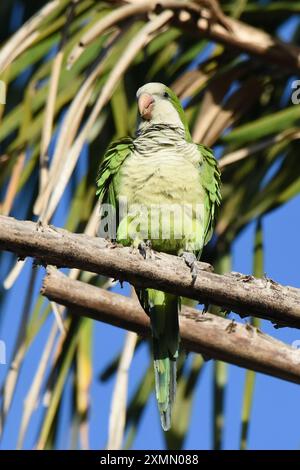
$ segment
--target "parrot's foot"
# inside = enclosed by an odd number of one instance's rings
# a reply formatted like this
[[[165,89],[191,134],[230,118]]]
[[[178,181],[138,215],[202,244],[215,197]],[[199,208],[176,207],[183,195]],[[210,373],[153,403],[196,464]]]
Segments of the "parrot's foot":
[[[42,220],[41,219],[37,219],[39,220],[36,223],[36,231],[41,232],[45,231],[44,230],[44,225]]]
[[[204,315],[209,311],[210,305],[208,304],[204,304],[203,308],[201,313]]]
[[[150,259],[153,257],[152,254],[152,245],[150,240],[145,241],[147,242],[142,241],[139,243],[138,248],[138,249],[140,253],[143,257],[145,259]]]
[[[236,332],[236,328],[237,324],[233,318],[232,320],[226,327],[225,331],[227,331],[229,333],[234,333]]]
[[[44,223],[42,219],[38,219],[38,221],[36,223],[36,231],[40,232],[44,232],[45,230],[45,229],[53,231],[59,233],[59,232],[54,226]]]
[[[183,258],[186,264],[190,269],[193,283],[195,282],[198,274],[197,263],[197,259],[194,253],[188,252],[183,252],[180,256]]]

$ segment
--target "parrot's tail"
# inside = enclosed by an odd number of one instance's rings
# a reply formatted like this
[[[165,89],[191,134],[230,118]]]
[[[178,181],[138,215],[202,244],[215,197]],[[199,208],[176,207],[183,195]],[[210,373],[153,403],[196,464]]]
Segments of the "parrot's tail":
[[[163,292],[151,289],[147,289],[149,308],[152,330],[153,348],[156,396],[160,413],[162,428],[166,431],[170,429],[171,423],[171,410],[175,399],[176,389],[176,362],[178,357],[179,341],[179,322],[178,317],[180,306],[180,298]]]

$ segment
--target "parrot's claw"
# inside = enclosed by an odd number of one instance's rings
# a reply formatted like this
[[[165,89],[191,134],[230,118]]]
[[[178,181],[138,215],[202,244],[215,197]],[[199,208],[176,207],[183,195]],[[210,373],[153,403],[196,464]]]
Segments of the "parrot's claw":
[[[183,252],[181,255],[184,260],[186,264],[190,269],[192,279],[193,284],[196,280],[198,273],[197,263],[197,259],[194,253],[187,252]]]
[[[145,260],[146,259],[152,258],[152,245],[150,240],[145,241],[147,242],[142,241],[139,243],[138,248],[139,251]]]
[[[237,324],[233,318],[232,321],[226,326],[225,331],[227,331],[229,333],[234,333],[236,332],[236,328]]]
[[[54,226],[46,224],[40,217],[36,223],[36,231],[40,232],[44,232],[46,229],[49,230],[59,233],[59,232]]]
[[[39,220],[36,223],[36,231],[41,232],[45,231],[44,230],[44,225],[42,220],[41,219],[37,219]]]

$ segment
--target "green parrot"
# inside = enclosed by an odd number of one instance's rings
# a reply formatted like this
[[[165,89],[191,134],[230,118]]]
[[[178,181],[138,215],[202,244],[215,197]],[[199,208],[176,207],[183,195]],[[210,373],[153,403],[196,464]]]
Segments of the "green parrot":
[[[205,146],[193,143],[181,103],[173,91],[163,84],[153,82],[142,86],[136,93],[140,118],[138,124],[135,139],[126,137],[111,144],[101,162],[97,179],[97,192],[102,206],[112,208],[102,212],[102,226],[109,227],[104,215],[110,214],[115,222],[110,227],[109,237],[124,245],[138,248],[145,258],[154,250],[182,256],[191,270],[193,283],[197,275],[195,262],[200,256],[203,248],[212,237],[217,207],[221,202],[220,187],[220,175],[217,162],[211,150]],[[169,430],[171,425],[171,411],[176,391],[176,364],[179,348],[179,326],[178,317],[181,301],[180,297],[149,288],[136,290],[141,304],[151,321],[156,395],[163,431]]]

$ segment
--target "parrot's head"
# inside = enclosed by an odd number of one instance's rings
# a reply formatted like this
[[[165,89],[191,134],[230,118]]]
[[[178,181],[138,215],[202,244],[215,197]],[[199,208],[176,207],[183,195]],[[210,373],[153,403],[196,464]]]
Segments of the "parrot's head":
[[[143,129],[148,127],[153,124],[162,124],[176,127],[184,130],[186,134],[186,138],[190,138],[187,124],[184,112],[180,102],[178,98],[174,92],[164,84],[156,82],[150,82],[138,89],[136,96],[137,96],[138,108],[141,119],[139,129]]]

